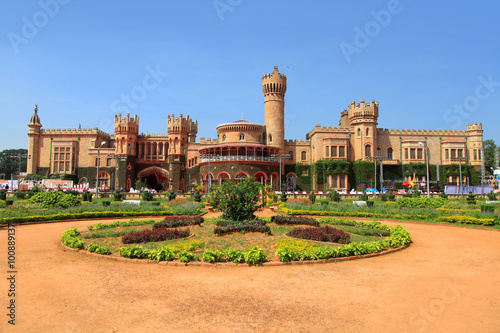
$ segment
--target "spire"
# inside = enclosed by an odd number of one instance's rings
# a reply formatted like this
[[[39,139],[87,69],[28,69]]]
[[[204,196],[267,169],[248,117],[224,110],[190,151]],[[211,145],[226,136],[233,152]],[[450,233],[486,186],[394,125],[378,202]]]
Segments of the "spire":
[[[33,116],[32,116],[28,125],[35,125],[42,126],[40,120],[40,119],[37,112],[38,112],[38,107],[36,103],[35,106],[35,107]]]

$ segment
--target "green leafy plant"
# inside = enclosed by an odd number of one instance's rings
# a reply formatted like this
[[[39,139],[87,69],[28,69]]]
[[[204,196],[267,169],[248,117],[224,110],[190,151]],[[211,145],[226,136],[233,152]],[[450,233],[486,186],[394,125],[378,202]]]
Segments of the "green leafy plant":
[[[36,194],[27,201],[30,203],[37,203],[41,204],[45,208],[66,208],[79,205],[80,203],[77,197],[71,194],[60,191],[50,191],[46,192],[40,192]]]
[[[490,191],[487,195],[487,196],[490,201],[496,201],[497,199],[496,193],[494,191]],[[0,195],[0,199],[2,199],[1,197]],[[4,198],[3,200],[5,200]]]
[[[185,263],[195,261],[199,261],[199,257],[195,254],[191,252],[187,251],[180,251],[177,255],[179,261]]]
[[[235,249],[230,247],[231,248],[226,249],[223,254],[227,261],[228,261],[236,263],[243,263],[245,260],[244,256],[242,251],[238,250]]]
[[[214,190],[214,197],[217,203],[217,208],[223,211],[222,218],[228,220],[237,221],[252,220],[255,218],[253,214],[257,209],[258,196],[261,188],[261,183],[256,182],[253,178],[249,177],[237,184],[230,181],[225,182]]]
[[[203,254],[203,261],[208,263],[221,262],[224,260],[224,253],[220,251],[216,250],[214,250],[206,249]]]
[[[249,249],[243,252],[243,256],[245,260],[246,263],[253,265],[257,265],[262,263],[266,261],[267,259],[267,253],[263,250],[256,246],[254,246]]]

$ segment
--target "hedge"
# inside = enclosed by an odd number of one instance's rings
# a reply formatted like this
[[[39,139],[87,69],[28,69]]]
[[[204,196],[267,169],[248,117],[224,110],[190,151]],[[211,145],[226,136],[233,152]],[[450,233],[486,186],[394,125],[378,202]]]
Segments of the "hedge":
[[[60,213],[49,215],[38,215],[19,217],[6,217],[0,219],[0,224],[16,223],[25,222],[38,222],[51,221],[62,220],[85,219],[99,218],[120,217],[148,216],[160,216],[173,215],[173,213],[169,211],[157,211],[127,212],[105,211],[103,212],[92,212],[70,213]]]
[[[457,215],[453,215],[455,216],[445,216],[438,219],[441,221],[451,223],[456,223],[471,224],[478,225],[491,226],[495,225],[495,219],[491,218],[477,218],[469,216]]]
[[[280,207],[282,212],[288,215],[300,215],[323,216],[346,216],[366,218],[384,218],[397,219],[420,220],[424,220],[428,218],[426,215],[392,214],[386,214],[366,212],[352,212],[330,211],[295,210],[284,207]]]

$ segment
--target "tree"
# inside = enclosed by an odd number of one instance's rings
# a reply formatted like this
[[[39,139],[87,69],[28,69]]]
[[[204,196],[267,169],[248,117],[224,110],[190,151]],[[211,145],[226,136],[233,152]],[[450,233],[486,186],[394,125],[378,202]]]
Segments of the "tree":
[[[483,141],[484,152],[485,164],[485,169],[488,174],[492,174],[491,169],[491,168],[495,169],[496,165],[495,164],[495,152],[498,147],[492,139],[487,140]]]
[[[17,175],[19,172],[19,155],[25,155],[21,159],[21,172],[26,172],[27,164],[27,158],[26,160],[27,153],[27,149],[8,149],[0,152],[0,174],[4,174],[6,179],[10,179],[12,174]]]
[[[214,189],[214,198],[218,209],[223,210],[222,218],[231,221],[246,221],[255,219],[254,213],[257,209],[259,198],[258,199],[262,185],[253,178],[247,177],[246,179],[237,183],[231,181],[227,181]]]

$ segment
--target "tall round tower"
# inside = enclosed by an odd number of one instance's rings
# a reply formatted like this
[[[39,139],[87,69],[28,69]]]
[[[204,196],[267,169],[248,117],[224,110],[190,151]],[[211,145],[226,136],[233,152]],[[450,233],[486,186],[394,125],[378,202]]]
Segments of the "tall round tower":
[[[284,99],[287,86],[286,85],[287,77],[279,72],[278,66],[274,66],[273,72],[269,74],[265,74],[262,78],[262,88],[265,99],[265,119],[266,133],[265,144],[278,147],[279,147],[282,154],[284,150]]]

